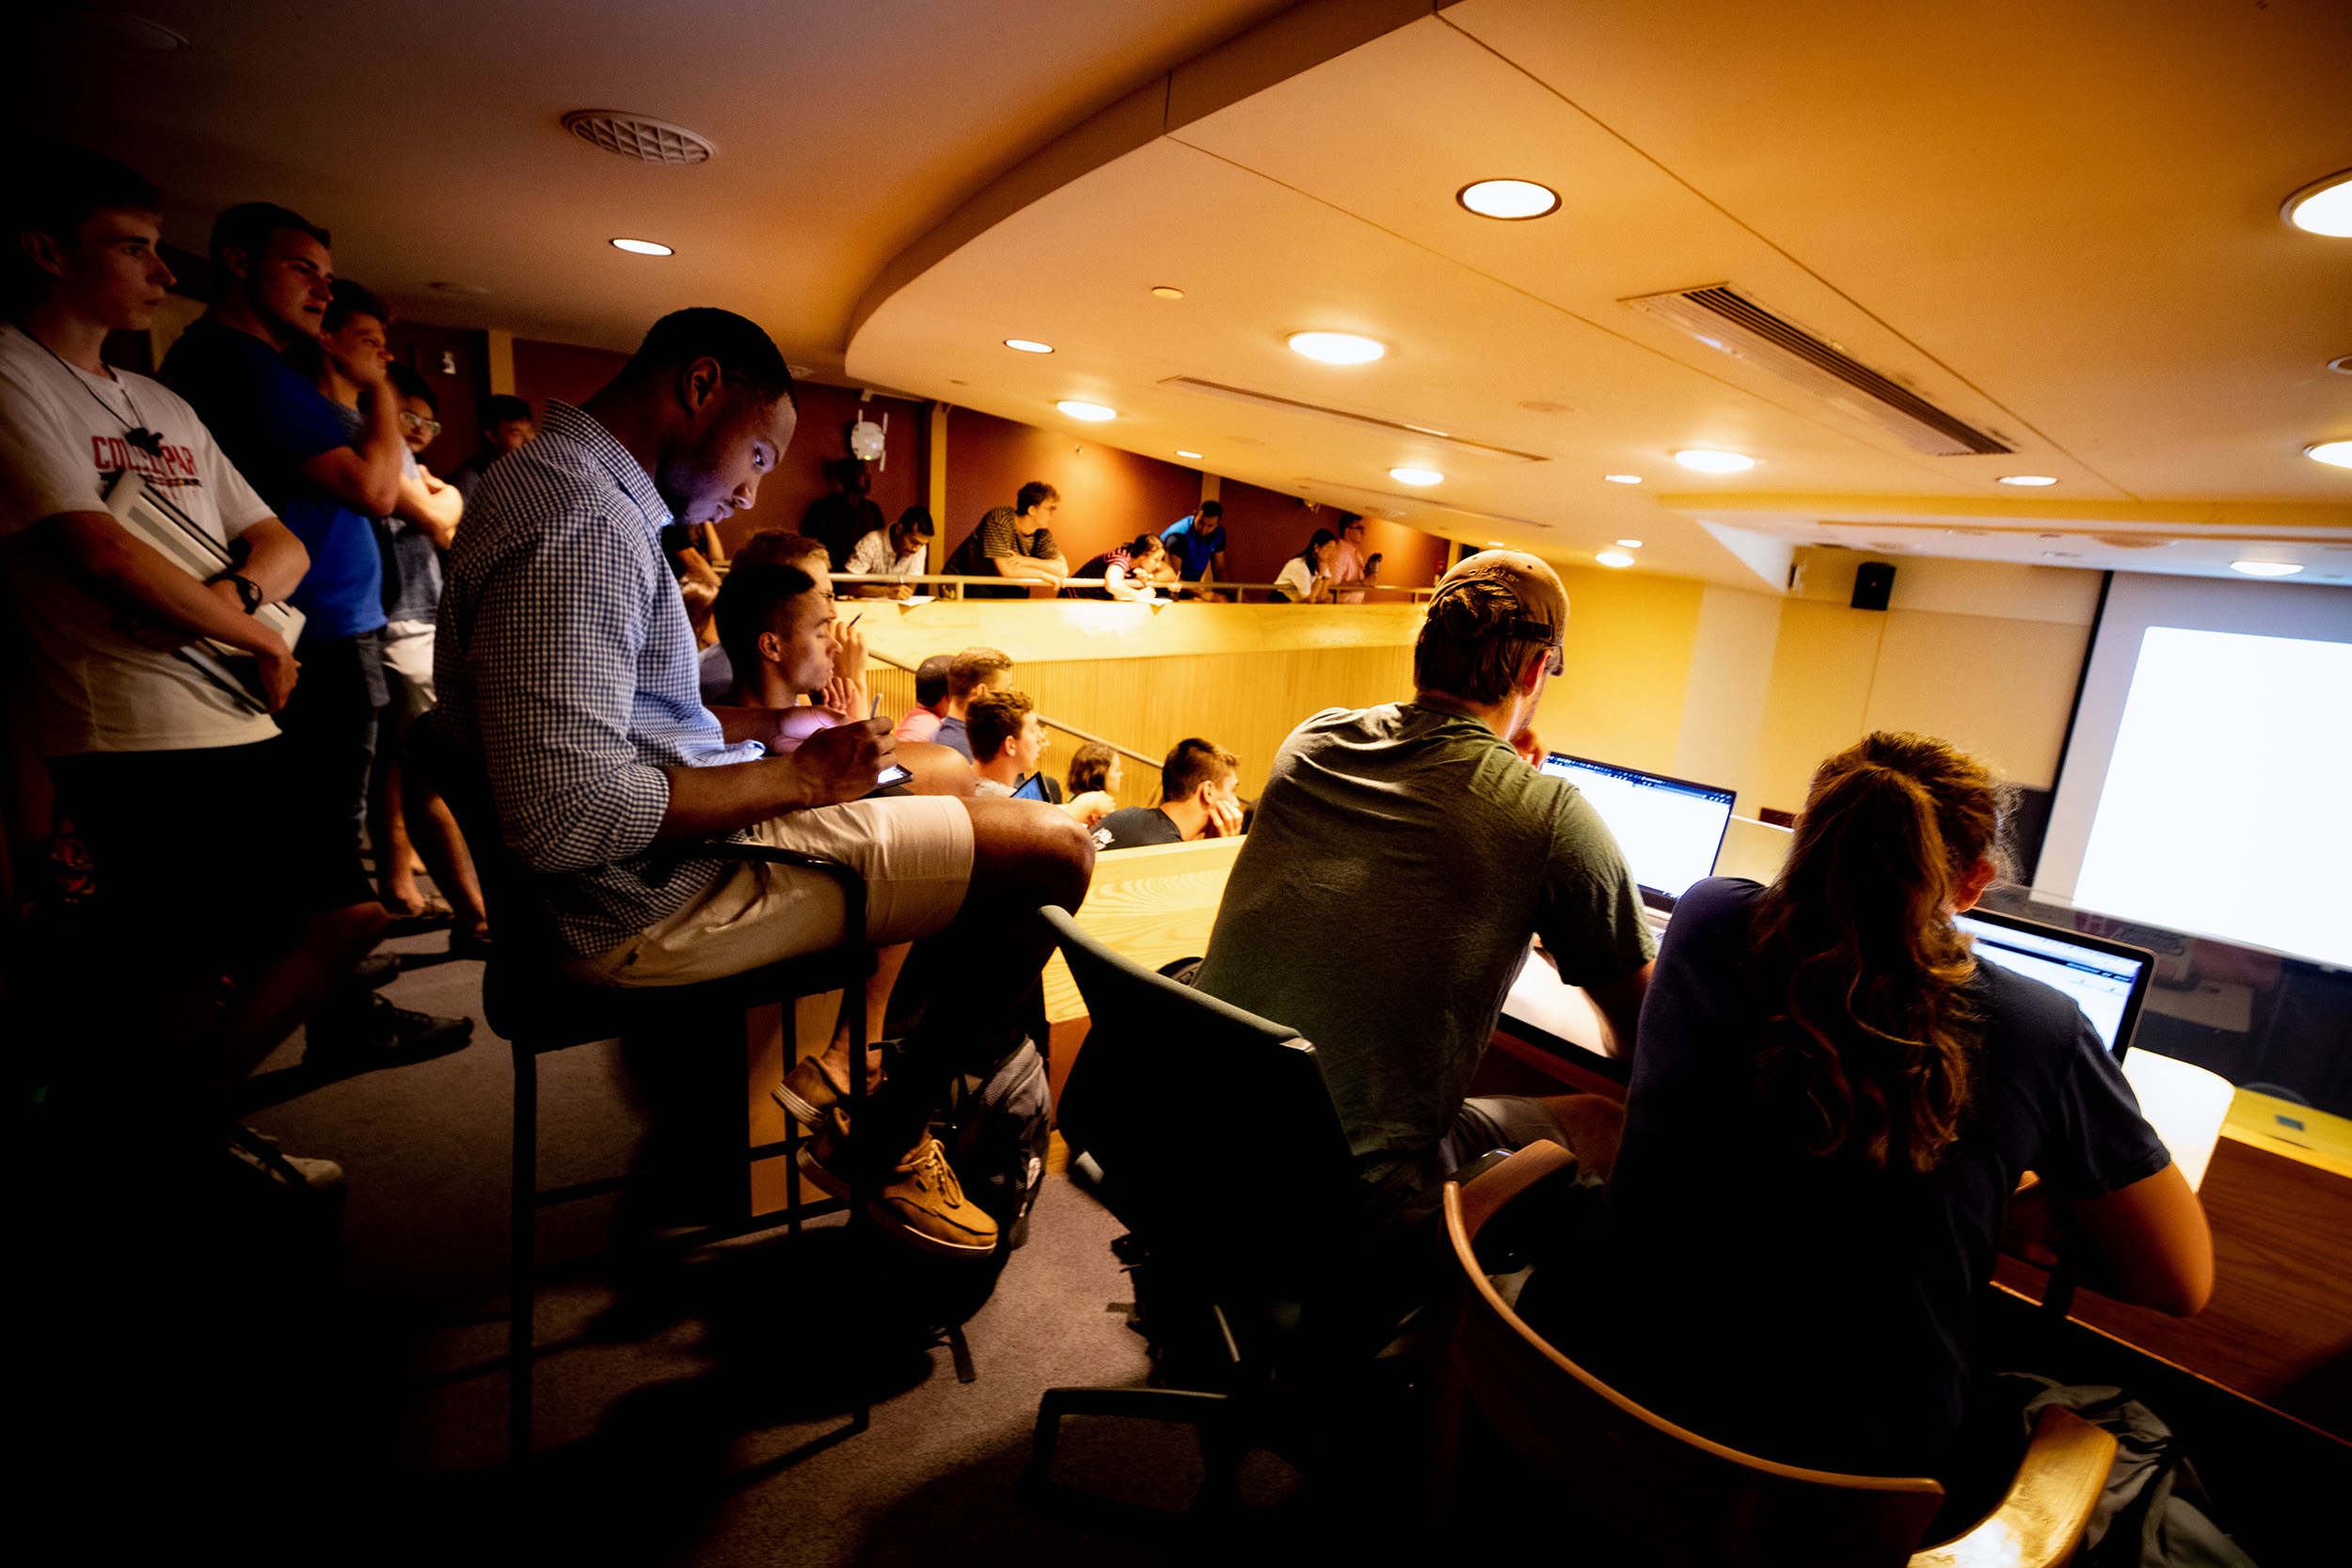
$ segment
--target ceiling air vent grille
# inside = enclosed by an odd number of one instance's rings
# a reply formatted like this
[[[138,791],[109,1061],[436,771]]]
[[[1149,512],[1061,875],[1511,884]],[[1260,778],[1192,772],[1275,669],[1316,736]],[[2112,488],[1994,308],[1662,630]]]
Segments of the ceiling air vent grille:
[[[619,111],[585,110],[565,114],[562,124],[579,138],[605,150],[644,163],[666,166],[690,166],[708,161],[716,150],[710,142],[693,132],[669,122]]]
[[[1887,429],[1922,452],[1937,455],[1995,454],[2012,451],[2013,447],[1942,410],[1893,380],[1758,306],[1724,284],[1627,299],[1623,302],[1651,313],[1708,346],[1774,372],[1842,408]]]
[[[1547,462],[1541,455],[1472,439],[1431,427],[1360,414],[1189,376],[1165,377],[1161,385],[1197,393],[1283,411],[1313,414],[1363,428],[1408,434],[1486,456],[1524,463]]]

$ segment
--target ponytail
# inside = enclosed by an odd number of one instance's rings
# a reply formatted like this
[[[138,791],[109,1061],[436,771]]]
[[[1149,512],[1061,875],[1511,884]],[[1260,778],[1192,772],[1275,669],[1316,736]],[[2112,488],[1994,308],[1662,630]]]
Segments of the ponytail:
[[[1949,914],[1956,889],[1972,867],[1994,853],[2000,815],[1998,789],[1984,765],[1933,737],[1880,731],[1828,760],[1817,771],[1783,873],[1758,902],[1752,948],[1769,1022],[1756,1065],[1758,1089],[1795,1122],[1808,1149],[1822,1156],[1850,1152],[1872,1166],[1931,1171],[1957,1135],[1971,1098],[1970,1073],[1981,1020],[1964,989],[1976,966]]]

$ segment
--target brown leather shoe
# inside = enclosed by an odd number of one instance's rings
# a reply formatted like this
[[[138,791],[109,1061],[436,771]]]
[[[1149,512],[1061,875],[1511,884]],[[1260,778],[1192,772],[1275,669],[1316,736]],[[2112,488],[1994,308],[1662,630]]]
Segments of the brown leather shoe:
[[[897,1164],[895,1180],[878,1189],[869,1201],[866,1213],[878,1224],[907,1243],[942,1256],[980,1259],[992,1256],[997,1246],[996,1222],[965,1197],[938,1140],[927,1135]],[[834,1169],[843,1120],[838,1115],[826,1119],[817,1139],[802,1147],[797,1159],[802,1170],[820,1188],[845,1202],[850,1198],[850,1183]]]
[[[771,1093],[771,1098],[788,1113],[813,1127],[822,1124],[830,1112],[848,1103],[850,1085],[836,1080],[824,1068],[822,1054],[803,1058],[788,1070]],[[884,1079],[877,1059],[880,1052],[869,1049],[868,1094],[874,1092]]]

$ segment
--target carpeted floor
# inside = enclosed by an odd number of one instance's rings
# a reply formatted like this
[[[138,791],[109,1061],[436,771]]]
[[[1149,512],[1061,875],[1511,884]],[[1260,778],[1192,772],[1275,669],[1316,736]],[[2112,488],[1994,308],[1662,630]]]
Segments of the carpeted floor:
[[[1122,1227],[1064,1177],[1050,1177],[1029,1234],[965,1325],[978,1380],[960,1384],[946,1351],[914,1323],[967,1310],[985,1275],[830,1225],[725,1244],[614,1286],[601,1260],[612,1200],[550,1212],[542,1225],[535,1456],[520,1479],[505,1467],[504,1289],[511,1069],[505,1048],[480,1021],[480,963],[445,959],[440,934],[390,942],[409,967],[386,991],[400,1006],[476,1018],[473,1043],[441,1058],[325,1081],[303,1067],[298,1035],[249,1084],[247,1123],[346,1168],[345,1255],[339,1280],[299,1273],[268,1283],[232,1310],[210,1283],[156,1328],[124,1326],[107,1353],[127,1402],[151,1398],[160,1412],[147,1454],[123,1460],[130,1513],[182,1541],[215,1528],[321,1562],[429,1555],[440,1560],[807,1565],[911,1563],[1125,1564],[1230,1555],[1155,1510],[1183,1510],[1200,1474],[1190,1431],[1152,1422],[1073,1420],[1055,1476],[1105,1502],[1026,1511],[1013,1497],[1041,1390],[1052,1386],[1139,1384],[1148,1362],[1124,1311],[1133,1293],[1108,1246]],[[581,1180],[625,1167],[642,1126],[612,1043],[546,1058],[542,1074],[542,1182]],[[1296,1473],[1261,1453],[1247,1471],[1258,1545],[1294,1537],[1301,1524]],[[197,1503],[135,1479],[160,1459]],[[873,1402],[870,1430],[839,1436],[860,1389]]]

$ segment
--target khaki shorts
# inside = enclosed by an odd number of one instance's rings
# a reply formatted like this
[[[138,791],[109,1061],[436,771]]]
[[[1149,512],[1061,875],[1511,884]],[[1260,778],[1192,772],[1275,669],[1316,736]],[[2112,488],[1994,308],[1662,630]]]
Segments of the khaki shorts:
[[[687,985],[729,975],[836,945],[843,940],[845,911],[837,881],[820,872],[755,862],[733,864],[696,900],[597,958],[569,961],[565,970],[577,980],[630,987]],[[957,797],[915,796],[866,800],[791,814],[759,823],[749,832],[753,842],[842,863],[858,870],[867,882],[866,938],[877,946],[912,941],[944,929],[961,908],[976,853],[969,810]]]

